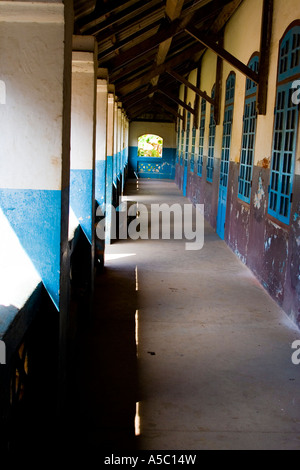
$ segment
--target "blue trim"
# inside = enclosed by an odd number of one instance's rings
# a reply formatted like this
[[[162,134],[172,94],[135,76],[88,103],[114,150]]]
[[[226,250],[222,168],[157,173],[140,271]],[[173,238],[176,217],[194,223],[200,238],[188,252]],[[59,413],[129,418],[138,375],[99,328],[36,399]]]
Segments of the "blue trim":
[[[129,165],[131,169],[137,173],[139,177],[144,178],[172,179],[176,178],[175,177],[176,148],[168,148],[164,147],[163,150],[162,158],[150,157],[138,157],[138,147],[129,147]]]
[[[203,167],[203,157],[204,141],[205,129],[206,109],[206,102],[207,101],[202,98],[201,107],[201,114],[199,132],[199,152],[197,164],[197,172],[198,176],[202,177]]]
[[[70,204],[82,228],[90,243],[92,243],[92,233],[93,229],[92,225],[93,221],[93,170],[70,170]]]
[[[190,171],[193,173],[195,169],[195,151],[196,133],[196,129],[197,128],[193,127],[192,132],[192,145],[191,154],[190,167]]]
[[[300,73],[300,26],[295,26],[289,30],[284,37],[280,45],[278,75],[278,82],[285,80]]]
[[[209,146],[208,150],[207,167],[207,176],[206,178],[208,182],[213,182],[214,164],[214,153],[215,141],[216,129],[216,125],[214,117],[214,107],[215,106],[211,105],[210,114],[209,135]],[[214,99],[215,95],[215,84],[212,89],[211,97]]]
[[[105,243],[109,244],[111,240],[109,227],[110,229],[111,225],[112,219],[111,207],[113,203],[113,167],[114,163],[113,160],[113,156],[107,156],[106,175],[106,209],[105,213],[106,221],[108,229],[106,232],[105,237]]]
[[[256,130],[257,116],[256,107],[256,94],[247,97],[247,92],[246,94],[243,121],[243,126],[242,145],[240,161],[239,177],[238,198],[249,204],[250,202],[253,171]],[[248,90],[256,90],[258,86],[249,80],[248,82]],[[256,56],[252,60],[252,68],[255,67],[258,59]]]
[[[32,190],[0,189],[0,204],[6,217],[17,236],[21,244],[33,263],[57,309],[59,309],[60,271],[61,203],[61,191],[47,190]]]
[[[180,160],[180,121],[178,118],[177,127],[178,125],[177,136],[177,143],[176,160],[176,164],[179,164]]]
[[[248,78],[246,80],[246,96],[249,96],[256,93],[257,91],[257,84]],[[258,73],[259,69],[259,59],[258,55],[254,55],[256,56],[253,56],[249,63],[249,68],[257,73]]]
[[[129,149],[129,163],[130,167],[133,171],[137,173],[137,169],[138,151],[138,147],[136,146],[130,146]]]
[[[290,221],[291,207],[291,198],[293,190],[293,184],[296,153],[297,134],[298,126],[298,106],[292,102],[292,82],[300,75],[300,26],[298,25],[290,29],[285,35],[280,45],[278,71],[278,81],[274,125],[274,131],[270,180],[269,190],[268,213],[282,222],[289,225]],[[281,84],[281,82],[290,79],[288,83]]]
[[[183,165],[184,155],[184,137],[185,133],[183,129],[182,128],[181,135],[181,146],[180,159],[180,163],[181,167]]]
[[[224,116],[223,129],[222,148],[220,172],[217,220],[217,232],[221,239],[224,239],[225,235],[226,212],[227,204],[228,182],[229,169],[230,159],[231,141],[234,105],[235,85],[235,74],[231,72],[226,82],[226,92]]]

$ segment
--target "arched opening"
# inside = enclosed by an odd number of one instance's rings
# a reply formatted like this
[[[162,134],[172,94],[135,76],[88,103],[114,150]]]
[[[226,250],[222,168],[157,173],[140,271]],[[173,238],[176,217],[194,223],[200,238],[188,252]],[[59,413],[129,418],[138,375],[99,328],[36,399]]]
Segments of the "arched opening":
[[[147,157],[147,158],[151,157],[158,158],[162,158],[163,144],[163,138],[159,136],[152,134],[144,134],[138,138],[138,157]]]

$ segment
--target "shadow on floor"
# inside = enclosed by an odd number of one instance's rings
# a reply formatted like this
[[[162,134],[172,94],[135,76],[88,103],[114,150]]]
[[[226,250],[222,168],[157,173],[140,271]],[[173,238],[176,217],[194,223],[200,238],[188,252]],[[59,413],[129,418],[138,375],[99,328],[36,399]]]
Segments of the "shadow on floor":
[[[72,373],[72,384],[73,394],[69,413],[71,426],[70,442],[69,447],[75,452],[94,454],[100,451],[135,450],[136,446],[135,429],[135,419],[137,396],[137,363],[135,333],[135,315],[137,308],[137,294],[135,288],[135,270],[105,269],[104,274],[96,276],[93,310],[93,315],[90,323],[85,330],[80,332],[80,342],[77,347],[76,365]]]

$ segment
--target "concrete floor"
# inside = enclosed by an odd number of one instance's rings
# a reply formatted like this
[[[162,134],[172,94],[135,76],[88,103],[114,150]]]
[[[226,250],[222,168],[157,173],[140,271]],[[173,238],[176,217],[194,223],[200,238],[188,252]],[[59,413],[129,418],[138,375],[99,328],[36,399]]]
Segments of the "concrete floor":
[[[205,224],[205,243],[201,251],[185,251],[185,240],[126,240],[115,243],[106,249],[106,271],[96,279],[94,310],[91,324],[83,335],[77,373],[77,429],[82,447],[91,451],[104,450],[211,450],[300,449],[300,366],[293,365],[291,343],[300,337],[300,333],[253,276],[209,226]],[[173,182],[146,180],[139,180],[137,189],[135,181],[127,186],[128,199],[148,205],[157,202],[188,204]]]

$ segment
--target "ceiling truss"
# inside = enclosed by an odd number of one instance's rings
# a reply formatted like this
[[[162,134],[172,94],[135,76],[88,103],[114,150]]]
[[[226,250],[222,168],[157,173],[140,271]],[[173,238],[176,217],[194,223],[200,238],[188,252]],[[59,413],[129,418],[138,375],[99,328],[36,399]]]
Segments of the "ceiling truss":
[[[98,46],[98,67],[107,70],[110,85],[114,85],[116,94],[122,105],[129,119],[149,119],[155,121],[177,122],[178,119],[185,122],[187,111],[194,115],[194,126],[198,127],[198,114],[200,98],[207,100],[214,108],[216,122],[220,121],[219,111],[220,106],[221,73],[223,60],[229,62],[231,66],[258,84],[258,112],[263,115],[266,110],[267,82],[273,6],[273,0],[264,0],[263,9],[259,73],[255,72],[224,48],[222,40],[225,25],[241,4],[243,0],[74,0],[75,20],[74,35],[95,36]],[[198,72],[196,85],[190,82],[188,78],[190,71],[200,67],[202,56],[208,48],[218,56],[216,74],[216,92],[214,100],[209,94],[210,90],[201,90],[200,72]],[[188,88],[195,93],[195,101],[190,105],[184,100],[179,99],[179,89],[183,84],[186,97]]]

